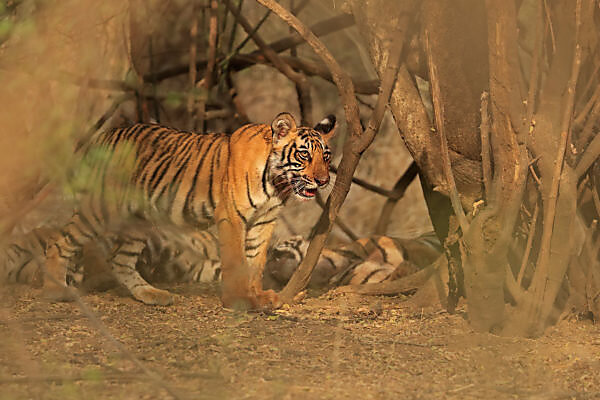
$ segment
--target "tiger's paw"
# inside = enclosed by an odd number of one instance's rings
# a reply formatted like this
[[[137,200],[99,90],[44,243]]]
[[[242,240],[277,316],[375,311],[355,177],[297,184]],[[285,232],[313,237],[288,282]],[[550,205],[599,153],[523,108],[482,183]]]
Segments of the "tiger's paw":
[[[58,285],[54,284],[45,284],[41,290],[42,294],[42,298],[50,302],[71,302],[75,301],[77,294],[75,289],[71,287]]]
[[[267,310],[279,308],[282,304],[278,294],[272,290],[267,290],[265,291],[260,291],[253,295],[238,296],[224,295],[222,297],[222,303],[225,308],[239,311],[260,310]]]
[[[158,305],[165,306],[173,304],[173,296],[170,292],[152,287],[153,286],[147,285],[149,286],[140,286],[135,288],[131,291],[134,298],[148,305]]]
[[[258,304],[260,308],[265,309],[273,309],[280,308],[283,303],[280,298],[278,294],[270,289],[265,291],[259,292],[257,295]]]

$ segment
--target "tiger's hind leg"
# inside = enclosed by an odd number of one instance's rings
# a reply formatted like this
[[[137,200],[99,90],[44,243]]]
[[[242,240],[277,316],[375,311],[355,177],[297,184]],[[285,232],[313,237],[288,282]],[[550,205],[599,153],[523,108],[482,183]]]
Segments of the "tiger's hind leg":
[[[69,223],[62,229],[58,238],[52,243],[48,243],[46,251],[46,260],[43,273],[43,283],[42,292],[44,297],[52,301],[71,301],[75,300],[75,293],[73,287],[82,280],[82,267],[78,263],[83,247],[87,241],[95,237],[95,233],[85,228],[85,224],[82,224],[83,217],[79,214],[75,214]]]
[[[118,245],[111,260],[112,271],[117,281],[128,289],[135,299],[149,305],[169,305],[173,303],[173,295],[167,291],[156,288],[145,281],[136,269],[136,264],[140,255],[147,245],[146,239],[139,234],[135,235],[119,235]]]

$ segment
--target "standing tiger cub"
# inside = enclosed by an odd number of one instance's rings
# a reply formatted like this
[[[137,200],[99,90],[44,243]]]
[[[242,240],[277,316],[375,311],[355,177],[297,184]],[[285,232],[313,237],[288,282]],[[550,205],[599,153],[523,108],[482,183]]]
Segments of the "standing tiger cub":
[[[93,240],[103,245],[109,255],[113,276],[137,299],[147,304],[172,304],[172,296],[169,292],[155,288],[145,281],[135,269],[137,260],[147,244],[147,230],[154,226],[185,242],[186,234],[217,224],[222,265],[222,302],[227,307],[259,308],[276,306],[280,303],[276,292],[262,289],[262,275],[266,260],[267,248],[281,207],[292,194],[301,199],[313,199],[317,190],[329,183],[329,165],[331,154],[327,143],[335,131],[335,116],[328,116],[313,128],[296,126],[294,118],[288,113],[280,113],[270,125],[254,124],[243,126],[232,134],[200,134],[180,131],[157,125],[138,124],[101,133],[94,138],[86,153],[75,180],[81,185],[78,208],[54,245],[48,250],[47,271],[55,279],[45,279],[45,290],[54,298],[67,300],[69,295],[63,283],[75,283],[83,271],[76,261],[84,245]]]

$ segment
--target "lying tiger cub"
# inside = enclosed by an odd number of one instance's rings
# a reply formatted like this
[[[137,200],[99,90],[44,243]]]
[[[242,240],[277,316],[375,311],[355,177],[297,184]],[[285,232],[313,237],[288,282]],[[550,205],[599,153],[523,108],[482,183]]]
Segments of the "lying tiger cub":
[[[338,247],[324,248],[312,274],[309,287],[318,288],[369,283],[375,283],[397,279],[410,274],[432,263],[441,254],[441,247],[437,238],[432,232],[413,239],[404,239],[378,235],[360,239]],[[298,235],[280,243],[270,250],[266,270],[273,279],[280,283],[286,283],[304,258],[308,248],[309,242]]]
[[[336,248],[325,248],[316,265],[309,285],[314,288],[334,287],[343,285],[381,282],[401,278],[433,262],[440,253],[439,243],[433,234],[427,234],[414,239],[402,239],[385,236],[375,236],[361,239]],[[148,282],[212,282],[221,280],[221,266],[217,236],[211,231],[197,232],[188,238],[186,243],[175,241],[167,235],[153,230],[147,234],[145,248],[135,265],[137,270]],[[29,283],[35,286],[41,286],[43,278],[41,273],[45,260],[46,247],[61,235],[57,229],[40,228],[13,240],[0,255],[0,282],[19,283]],[[296,236],[270,247],[264,275],[264,287],[279,288],[285,285],[306,254],[309,242],[301,237]],[[75,285],[89,289],[102,289],[112,287],[117,283],[106,272],[107,266],[101,266],[85,273]]]

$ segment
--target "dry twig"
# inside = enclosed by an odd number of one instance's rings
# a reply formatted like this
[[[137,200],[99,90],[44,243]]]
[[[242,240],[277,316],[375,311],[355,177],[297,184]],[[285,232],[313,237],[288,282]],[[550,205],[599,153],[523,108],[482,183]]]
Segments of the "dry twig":
[[[552,235],[560,182],[566,151],[569,140],[571,124],[575,95],[575,91],[580,69],[582,53],[581,45],[579,41],[579,32],[581,24],[581,6],[582,0],[577,0],[576,11],[576,21],[575,48],[570,79],[567,88],[567,93],[561,125],[561,130],[559,146],[557,152],[554,171],[549,193],[547,197],[547,205],[544,210],[543,227],[538,262],[535,274],[544,277],[548,276],[550,253],[550,247]]]
[[[280,57],[278,53],[271,48],[254,30],[248,21],[238,10],[234,8],[230,0],[223,0],[225,5],[234,16],[238,22],[260,49],[262,53],[274,66],[277,69],[300,88],[301,97],[300,102],[300,106],[306,116],[312,115],[312,102],[310,96],[310,85],[308,80],[305,75],[296,71]],[[310,121],[303,120],[301,125],[310,125]]]
[[[481,109],[480,107],[481,119],[480,131],[481,137],[481,152],[483,176],[483,180],[485,192],[485,198],[489,204],[491,197],[492,169],[491,165],[490,146],[490,137],[489,135],[490,131],[488,107],[489,97],[489,92],[483,92],[481,96]]]
[[[334,222],[346,235],[350,240],[355,241],[359,239],[359,237],[355,234],[353,232],[346,223],[342,222],[344,221],[339,217],[339,214]],[[324,202],[320,193],[317,193],[316,199],[317,203],[321,208],[323,210],[325,210],[325,202]]]
[[[533,240],[535,236],[536,229],[539,212],[539,205],[537,201],[536,201],[533,215],[531,219],[525,251],[523,255],[521,264],[520,269],[518,273],[517,279],[517,283],[521,288],[523,278],[528,262],[530,253],[532,248]]]
[[[429,68],[429,76],[431,84],[432,95],[434,107],[435,120],[436,128],[440,138],[440,144],[443,161],[443,167],[453,209],[456,215],[462,231],[467,232],[469,225],[461,203],[452,170],[451,161],[449,156],[448,143],[445,133],[444,120],[444,106],[440,98],[440,90],[437,70],[437,66],[434,62],[429,42],[429,33],[426,29],[425,34],[426,49]]]
[[[352,177],[352,182],[363,188],[367,190],[385,197],[391,198],[395,198],[395,194],[393,190],[388,190],[375,185],[368,182],[360,178],[356,177]],[[337,175],[338,173],[338,168],[332,165],[329,167],[330,171]]]
[[[189,77],[189,90],[187,104],[187,109],[189,117],[188,129],[193,130],[195,127],[195,114],[196,92],[197,70],[195,61],[197,57],[197,49],[198,45],[197,41],[198,33],[198,24],[197,1],[194,1],[192,7],[192,24],[190,28],[190,38],[189,61],[188,71]]]
[[[543,8],[542,0],[537,0],[537,10],[538,12],[536,20],[536,34],[529,79],[529,88],[527,102],[527,108],[526,115],[528,124],[533,124],[533,116],[535,108],[535,97],[538,89],[539,73],[539,68],[543,45],[544,34],[543,33]]]
[[[413,161],[404,173],[397,181],[383,206],[375,228],[375,234],[380,235],[385,235],[394,209],[399,200],[403,197],[406,190],[418,174],[418,168],[415,162]]]

